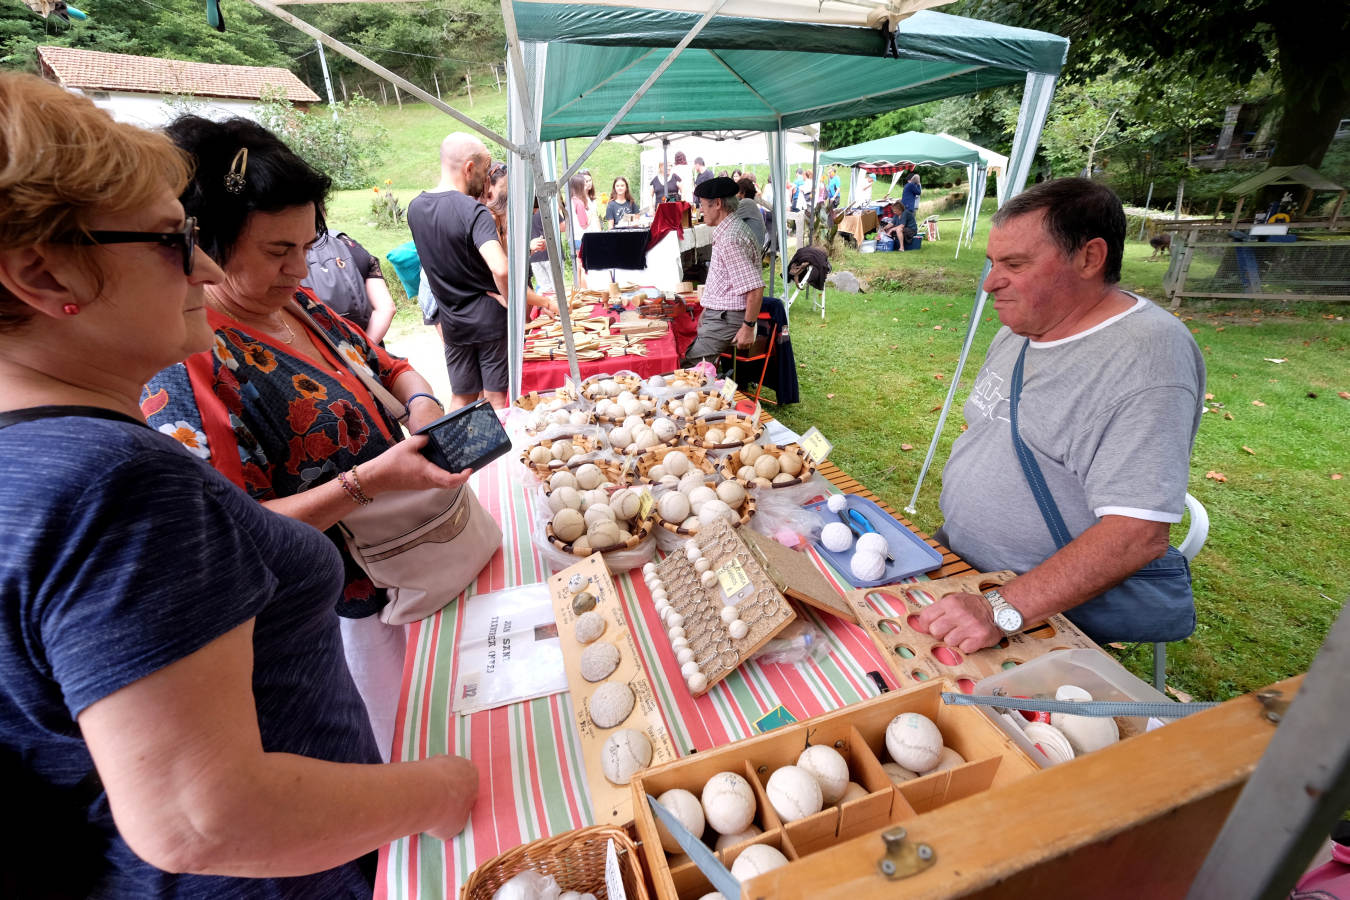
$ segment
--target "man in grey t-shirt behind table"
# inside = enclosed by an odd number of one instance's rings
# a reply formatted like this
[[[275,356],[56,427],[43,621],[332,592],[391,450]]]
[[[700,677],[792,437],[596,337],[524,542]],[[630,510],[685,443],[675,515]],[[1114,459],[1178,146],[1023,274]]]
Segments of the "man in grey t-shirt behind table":
[[[1182,519],[1192,446],[1199,424],[1205,381],[1205,363],[1190,333],[1179,320],[1150,301],[1118,289],[1126,222],[1120,200],[1106,187],[1081,178],[1043,182],[1016,197],[995,213],[986,252],[992,266],[984,285],[1004,326],[994,338],[964,409],[968,430],[957,439],[944,472],[940,505],[946,521],[935,536],[980,571],[1014,570],[1019,576],[989,595],[950,594],[921,612],[918,627],[967,653],[993,645],[1022,626],[1063,611],[1072,622],[1076,608],[1117,584],[1168,550],[1170,525]],[[1055,546],[1014,451],[1009,414],[1011,373],[1025,345],[1024,380],[1018,407],[1018,432],[1036,459],[1073,540],[1060,549]]]
[[[491,158],[483,142],[465,133],[452,133],[443,140],[440,150],[441,180],[435,189],[421,193],[409,203],[407,219],[423,267],[438,304],[437,315],[445,350],[445,357],[453,398],[452,410],[473,402],[482,394],[498,409],[508,406],[507,258],[490,211],[476,199],[484,192]]]

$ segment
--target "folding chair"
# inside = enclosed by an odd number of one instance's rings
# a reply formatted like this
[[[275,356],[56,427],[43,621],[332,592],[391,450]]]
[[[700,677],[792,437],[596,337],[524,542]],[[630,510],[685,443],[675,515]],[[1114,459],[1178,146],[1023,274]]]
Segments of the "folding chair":
[[[825,290],[820,288],[818,298],[812,298],[810,279],[813,273],[813,267],[808,265],[800,271],[791,295],[784,301],[789,310],[804,289],[807,298],[810,302],[812,311],[819,309],[822,320],[825,316]]]
[[[776,401],[761,398],[761,393],[768,366],[776,345],[778,327],[768,313],[762,311],[757,318],[755,339],[749,349],[750,355],[741,355],[741,350],[733,345],[730,352],[719,353],[719,358],[730,361],[730,372],[734,380],[741,384],[743,392],[748,382],[743,382],[739,377],[740,364],[745,363],[758,363],[762,361],[758,378],[754,379],[755,387],[753,398],[755,403],[766,403],[777,406]],[[767,324],[769,329],[767,342],[756,352],[755,345]]]
[[[926,232],[926,239],[930,241],[939,241],[938,215],[931,215],[924,220]]]
[[[1190,563],[1201,549],[1206,541],[1209,529],[1209,519],[1206,509],[1198,499],[1187,493],[1185,497],[1185,504],[1190,516],[1190,524],[1186,535],[1177,549]],[[1165,692],[1166,643],[1154,643],[1153,685],[1159,692]]]

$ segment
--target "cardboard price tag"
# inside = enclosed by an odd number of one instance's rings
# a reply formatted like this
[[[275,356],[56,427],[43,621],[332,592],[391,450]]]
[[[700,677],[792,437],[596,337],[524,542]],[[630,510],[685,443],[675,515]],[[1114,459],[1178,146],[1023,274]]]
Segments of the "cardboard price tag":
[[[824,462],[833,448],[832,443],[822,435],[816,427],[812,426],[808,431],[801,436],[799,443],[803,450],[814,464],[818,465]]]
[[[646,519],[650,514],[655,504],[654,498],[650,491],[644,490],[639,494],[639,519]]]
[[[723,381],[721,391],[721,395],[725,402],[729,404],[733,401],[738,386],[732,378],[726,377]]]
[[[575,398],[581,398],[581,392],[579,388],[571,377],[568,376],[564,378],[563,386],[563,390],[569,393]]]

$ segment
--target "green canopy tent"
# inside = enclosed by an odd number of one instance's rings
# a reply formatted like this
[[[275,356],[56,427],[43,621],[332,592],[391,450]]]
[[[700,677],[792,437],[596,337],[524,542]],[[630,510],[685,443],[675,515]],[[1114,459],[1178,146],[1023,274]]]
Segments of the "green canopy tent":
[[[969,188],[956,248],[958,257],[962,241],[972,239],[985,184],[988,162],[977,150],[938,135],[911,131],[825,152],[821,157],[822,165],[847,165],[854,169],[854,196],[857,195],[861,167],[865,165],[888,166],[902,165],[966,166]]]
[[[508,44],[508,136],[503,136],[267,0],[250,1],[508,149],[516,164],[509,167],[508,255],[512,272],[526,271],[532,197],[546,210],[564,185],[608,135],[658,131],[753,130],[768,132],[776,209],[785,209],[783,146],[785,128],[876,113],[1020,81],[1025,86],[1009,164],[1009,197],[1024,185],[1069,43],[1064,37],[927,11],[947,0],[778,0],[767,6],[759,0],[670,0],[656,7],[620,0],[571,3],[500,0]],[[511,280],[511,391],[519,392],[525,304],[523,279]],[[552,154],[543,142],[595,135],[583,153],[555,177]],[[553,216],[542,217],[555,283],[562,285],[560,245]],[[949,407],[986,297],[977,290],[974,313],[947,401]],[[564,334],[573,375],[578,372],[570,330],[564,317]],[[777,217],[778,247],[786,246],[785,223]],[[925,470],[938,443],[935,433]]]

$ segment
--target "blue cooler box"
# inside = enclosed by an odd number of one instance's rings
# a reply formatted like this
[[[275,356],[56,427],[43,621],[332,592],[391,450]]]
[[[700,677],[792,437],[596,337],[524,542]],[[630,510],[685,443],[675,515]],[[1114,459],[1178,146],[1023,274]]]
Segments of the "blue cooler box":
[[[876,252],[886,252],[895,251],[899,248],[897,241],[885,235],[878,235],[875,244],[875,248]]]
[[[905,244],[905,251],[914,251],[922,249],[923,237],[922,235],[916,235]]]

